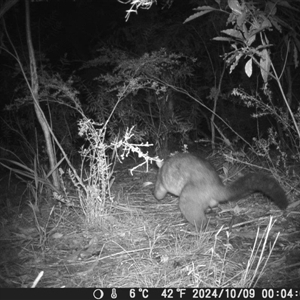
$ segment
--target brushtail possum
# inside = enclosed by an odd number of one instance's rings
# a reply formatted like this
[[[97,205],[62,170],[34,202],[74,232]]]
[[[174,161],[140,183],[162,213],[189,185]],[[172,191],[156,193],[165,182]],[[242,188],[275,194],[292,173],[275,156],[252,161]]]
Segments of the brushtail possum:
[[[179,206],[182,213],[188,221],[199,229],[206,224],[207,221],[205,213],[208,207],[216,207],[220,202],[238,200],[256,192],[260,192],[268,197],[281,209],[285,209],[288,205],[288,201],[285,192],[279,184],[274,178],[262,173],[249,173],[239,178],[234,182],[226,186],[222,182],[213,166],[207,161],[188,153],[180,153],[169,158],[165,161],[158,164],[159,170],[154,191],[154,196],[159,200],[163,199],[168,192],[179,197]]]

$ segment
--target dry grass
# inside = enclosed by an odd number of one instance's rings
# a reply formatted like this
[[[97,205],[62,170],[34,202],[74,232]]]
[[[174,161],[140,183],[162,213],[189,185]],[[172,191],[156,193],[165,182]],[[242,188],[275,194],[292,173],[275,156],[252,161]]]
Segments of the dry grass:
[[[152,195],[152,188],[142,188],[143,181],[154,181],[156,172],[138,173],[133,177],[124,171],[118,173],[112,191],[114,202],[108,203],[100,225],[93,228],[88,227],[80,210],[57,205],[54,210],[49,206],[45,205],[35,221],[31,208],[25,208],[20,216],[13,211],[2,211],[0,254],[0,284],[4,287],[30,287],[40,272],[44,272],[36,287],[218,287],[240,287],[261,286],[265,287],[296,286],[299,281],[299,266],[296,261],[288,264],[288,251],[292,250],[299,254],[299,232],[295,227],[300,223],[292,223],[295,212],[284,216],[264,198],[242,200],[237,203],[227,203],[209,214],[211,220],[205,232],[198,233],[184,221],[178,208],[177,199],[168,196],[166,200],[158,203]],[[273,219],[268,216],[270,209],[277,220],[275,226]],[[279,231],[284,233],[278,237]],[[290,234],[294,234],[293,241]]]

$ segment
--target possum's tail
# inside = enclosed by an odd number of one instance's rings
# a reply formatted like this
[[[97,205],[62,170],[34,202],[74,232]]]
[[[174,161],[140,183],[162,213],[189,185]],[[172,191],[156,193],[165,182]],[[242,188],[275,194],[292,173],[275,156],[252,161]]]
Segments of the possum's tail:
[[[234,182],[226,186],[225,187],[225,192],[226,198],[219,199],[219,202],[228,201],[232,201],[240,199],[249,195],[256,192],[260,192],[265,195],[272,200],[281,210],[285,209],[288,205],[288,201],[285,192],[279,184],[274,178],[262,173],[250,173],[238,179]]]

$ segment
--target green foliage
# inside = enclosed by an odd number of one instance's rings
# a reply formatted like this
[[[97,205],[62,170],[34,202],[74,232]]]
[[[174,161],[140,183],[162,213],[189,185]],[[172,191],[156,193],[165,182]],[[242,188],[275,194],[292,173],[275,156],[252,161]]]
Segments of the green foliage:
[[[254,106],[259,110],[255,117],[259,117],[268,115],[275,119],[277,126],[277,134],[272,127],[268,132],[269,136],[268,141],[260,139],[255,139],[256,146],[261,147],[266,151],[271,144],[279,150],[282,158],[285,162],[286,156],[285,152],[288,147],[295,153],[300,153],[298,152],[300,141],[300,131],[298,114],[299,108],[299,103],[296,104],[297,110],[292,111],[290,103],[292,99],[287,99],[285,94],[277,71],[273,64],[270,54],[273,45],[269,41],[274,37],[273,30],[276,29],[281,36],[285,35],[283,39],[286,45],[286,56],[285,63],[290,55],[293,56],[295,68],[298,66],[298,54],[300,47],[300,42],[296,34],[295,25],[300,23],[295,7],[292,5],[297,5],[297,1],[285,2],[287,1],[264,1],[258,2],[249,1],[227,0],[228,7],[224,7],[223,3],[216,1],[215,7],[205,6],[200,6],[196,8],[198,12],[189,17],[185,22],[191,21],[208,13],[215,12],[230,13],[226,24],[232,27],[221,31],[226,36],[217,36],[213,40],[224,42],[229,42],[233,50],[224,54],[225,61],[230,68],[230,74],[238,65],[243,57],[246,61],[244,69],[246,76],[251,77],[253,73],[253,63],[259,67],[260,73],[265,85],[263,90],[268,102],[262,101],[259,97],[246,95],[245,93],[235,91],[234,94],[240,96],[245,105],[250,106]],[[281,93],[286,109],[277,107],[273,104],[273,100],[268,87],[269,78],[275,79]],[[286,66],[284,63],[280,72],[284,72]],[[288,93],[291,94],[291,83],[288,84],[289,89]]]
[[[149,157],[147,152],[144,153],[141,149],[151,146],[147,143],[132,143],[133,131],[132,129],[127,128],[123,135],[116,138],[109,142],[106,139],[106,132],[111,123],[100,124],[85,117],[78,122],[80,136],[84,137],[88,145],[87,147],[82,146],[79,152],[81,156],[81,166],[79,176],[74,169],[68,171],[69,176],[76,188],[80,206],[86,218],[86,221],[89,226],[94,226],[103,225],[106,217],[110,209],[110,205],[106,204],[112,202],[113,198],[110,193],[110,188],[114,181],[113,174],[115,164],[117,160],[121,161],[131,153],[137,154],[139,158],[143,158],[143,162],[131,170],[132,171],[146,163],[147,165],[155,159]],[[69,201],[67,191],[65,191],[66,197],[62,198],[60,195],[56,194],[56,199],[67,204]],[[75,202],[73,205],[78,206]]]
[[[266,158],[271,161],[270,153],[273,146],[280,154],[277,159],[277,164],[282,163],[286,168],[287,151],[294,154],[294,159],[299,160],[300,156],[298,146],[300,142],[300,138],[297,134],[297,131],[292,122],[287,111],[285,111],[281,108],[276,107],[273,103],[272,98],[272,94],[269,90],[264,94],[268,97],[267,102],[263,101],[259,95],[250,95],[241,89],[234,89],[232,94],[241,98],[243,103],[248,107],[255,107],[256,113],[251,116],[257,119],[267,116],[270,116],[275,119],[277,132],[272,128],[268,129],[268,138],[259,137],[261,138],[254,138],[254,142],[258,155]],[[297,126],[300,127],[300,106],[293,115],[297,123]]]
[[[141,142],[141,138],[148,141],[154,141],[157,148],[161,148],[162,141],[165,141],[171,133],[182,131],[181,126],[186,124],[179,119],[174,113],[171,87],[184,81],[192,75],[193,67],[196,61],[181,54],[168,53],[165,49],[145,54],[138,58],[133,58],[128,56],[123,52],[116,50],[101,49],[102,55],[84,65],[84,68],[97,67],[110,64],[112,71],[95,79],[99,82],[97,93],[94,97],[88,99],[89,103],[87,110],[95,115],[98,122],[103,122],[109,118],[110,125],[107,132],[111,139],[123,133],[126,128],[130,128],[134,125],[134,137]]]
[[[279,14],[278,13],[278,6],[281,10],[284,7],[293,11],[293,7],[285,1],[278,1],[275,3],[271,1],[267,1],[259,4],[252,1],[248,1],[228,0],[228,5],[231,11],[227,20],[227,24],[232,24],[233,28],[221,30],[227,36],[219,36],[214,38],[215,41],[229,42],[234,50],[225,54],[226,62],[230,67],[230,73],[234,70],[242,58],[246,58],[245,71],[249,78],[252,74],[252,64],[255,63],[260,69],[263,80],[267,82],[270,71],[270,66],[271,62],[269,52],[271,45],[267,36],[266,31],[272,31],[275,27],[281,34],[283,26],[289,29],[293,44],[290,49],[293,53],[295,60],[295,66],[298,66],[298,54],[300,43],[295,33],[292,29],[293,22],[297,20],[295,12],[294,15],[294,20],[291,20]],[[217,11],[225,13],[227,12],[220,7],[218,8],[207,6],[201,6],[196,8],[199,12],[189,17],[185,22],[188,22],[205,14]]]
[[[78,93],[73,87],[73,81],[71,77],[65,82],[60,75],[48,73],[45,69],[39,73],[39,89],[40,87],[39,99],[42,108],[54,133],[65,150],[69,155],[74,154],[75,148],[74,142],[76,139],[77,132],[76,117],[81,114],[81,105],[78,97]],[[38,154],[37,149],[42,149],[44,145],[42,132],[39,127],[36,127],[35,120],[35,116],[32,97],[24,81],[16,87],[16,94],[20,95],[11,105],[7,105],[5,109],[7,113],[4,116],[2,120],[3,124],[2,130],[7,131],[13,131],[14,135],[11,135],[11,143],[19,147],[25,147],[25,153],[32,155],[31,159]]]

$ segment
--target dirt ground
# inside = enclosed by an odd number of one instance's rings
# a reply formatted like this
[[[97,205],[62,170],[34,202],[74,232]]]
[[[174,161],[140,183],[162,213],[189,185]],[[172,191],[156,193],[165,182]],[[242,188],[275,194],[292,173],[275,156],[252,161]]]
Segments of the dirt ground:
[[[113,202],[107,204],[107,210],[103,217],[102,226],[91,228],[86,225],[81,209],[58,204],[52,206],[53,201],[47,201],[47,196],[40,201],[40,211],[34,214],[27,201],[32,200],[27,185],[3,170],[0,185],[1,204],[0,259],[0,287],[30,287],[40,272],[45,273],[36,287],[176,287],[181,286],[192,287],[215,286],[242,287],[242,280],[236,281],[239,273],[244,274],[259,227],[262,231],[268,224],[270,214],[276,221],[269,234],[269,238],[263,260],[267,258],[269,247],[276,239],[276,234],[280,233],[270,257],[255,286],[260,287],[273,287],[300,288],[300,221],[299,200],[291,198],[289,207],[285,212],[281,212],[266,199],[255,195],[237,202],[222,205],[208,214],[210,221],[205,233],[199,234],[183,219],[178,207],[177,198],[170,196],[158,203],[152,195],[153,185],[143,187],[144,182],[155,182],[156,171],[153,167],[149,172],[141,171],[135,172],[133,176],[129,175],[127,163],[116,168],[114,183],[112,187]],[[255,264],[246,272],[254,274]],[[253,255],[255,260],[260,256],[258,252]],[[220,279],[215,282],[211,275]],[[223,224],[224,229],[218,231]],[[251,275],[253,280],[257,275]],[[244,286],[250,286],[248,281]]]

